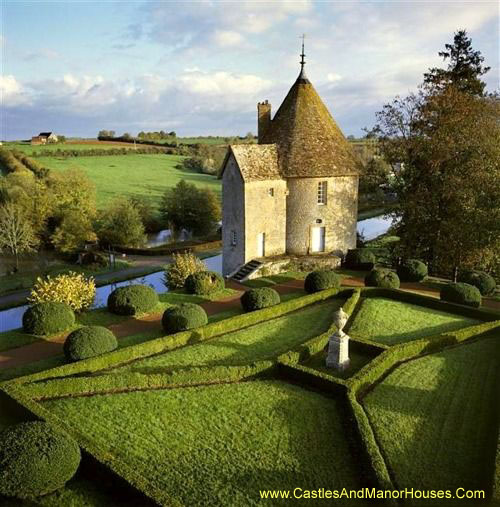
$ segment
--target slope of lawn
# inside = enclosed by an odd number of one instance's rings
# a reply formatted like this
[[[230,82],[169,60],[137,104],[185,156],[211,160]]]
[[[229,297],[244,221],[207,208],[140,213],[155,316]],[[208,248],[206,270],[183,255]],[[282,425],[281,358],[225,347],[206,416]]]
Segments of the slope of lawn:
[[[479,323],[480,321],[461,316],[419,306],[383,298],[368,298],[362,301],[360,309],[348,330],[349,334],[354,337],[368,339],[385,344],[391,345],[404,342],[469,326]]]
[[[355,460],[349,450],[338,401],[293,385],[269,380],[210,386],[61,399],[43,402],[43,406],[53,412],[108,452],[111,457],[123,460],[165,492],[181,501],[183,505],[255,505],[260,503],[259,489],[292,489],[299,487],[310,490],[325,487],[332,489],[357,489],[361,486]],[[348,499],[335,505],[350,505]]]
[[[498,404],[498,363],[500,358],[499,335],[458,346],[405,363],[392,372],[364,398],[363,403],[388,464],[394,475],[398,488],[410,488],[435,490],[446,489],[454,490],[459,487],[470,489],[489,489],[493,474],[497,437],[497,421],[495,412]]]
[[[37,159],[42,165],[54,170],[63,170],[71,168],[82,169],[96,185],[97,195],[97,204],[99,208],[106,206],[112,198],[122,196],[145,198],[157,207],[163,194],[167,188],[174,186],[183,179],[200,187],[206,187],[210,188],[220,195],[221,183],[216,177],[175,168],[184,157],[172,155],[119,155],[117,156],[104,156],[67,158],[41,157]]]
[[[159,369],[192,366],[226,364],[245,364],[274,357],[289,350],[311,338],[326,331],[332,323],[333,314],[345,301],[339,298],[322,303],[309,306],[290,314],[233,332],[225,334],[202,343],[179,348],[162,354],[136,361],[125,366],[116,369],[115,371],[131,370],[143,373],[149,373]]]

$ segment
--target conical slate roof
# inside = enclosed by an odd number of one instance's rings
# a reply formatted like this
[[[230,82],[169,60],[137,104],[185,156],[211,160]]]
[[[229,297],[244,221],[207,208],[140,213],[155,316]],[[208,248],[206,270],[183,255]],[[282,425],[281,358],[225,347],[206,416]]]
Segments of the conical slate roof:
[[[273,118],[260,143],[265,144],[271,144],[276,143],[278,147],[278,157],[281,173],[284,178],[305,177],[323,177],[359,174],[358,161],[351,147],[302,69],[300,74]]]

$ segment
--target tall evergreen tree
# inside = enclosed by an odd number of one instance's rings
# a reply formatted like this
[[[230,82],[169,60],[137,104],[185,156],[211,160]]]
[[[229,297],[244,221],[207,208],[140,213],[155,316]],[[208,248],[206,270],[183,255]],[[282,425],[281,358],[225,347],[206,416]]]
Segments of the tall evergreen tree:
[[[490,67],[483,66],[484,58],[479,51],[475,51],[472,47],[472,41],[467,35],[466,29],[455,32],[453,44],[445,44],[445,50],[438,53],[445,61],[449,60],[447,69],[443,69],[435,67],[428,70],[430,72],[424,74],[424,84],[439,91],[450,85],[454,86],[460,91],[480,96],[484,94],[485,83],[479,78],[490,70]]]

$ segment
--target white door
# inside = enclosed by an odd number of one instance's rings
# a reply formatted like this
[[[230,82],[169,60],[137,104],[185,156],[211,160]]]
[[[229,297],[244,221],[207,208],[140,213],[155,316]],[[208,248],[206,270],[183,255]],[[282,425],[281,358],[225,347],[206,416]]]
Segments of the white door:
[[[313,227],[311,232],[312,236],[311,241],[311,250],[314,254],[314,252],[325,252],[325,227]]]
[[[257,257],[264,257],[265,255],[265,233],[260,233],[258,234],[257,243]]]

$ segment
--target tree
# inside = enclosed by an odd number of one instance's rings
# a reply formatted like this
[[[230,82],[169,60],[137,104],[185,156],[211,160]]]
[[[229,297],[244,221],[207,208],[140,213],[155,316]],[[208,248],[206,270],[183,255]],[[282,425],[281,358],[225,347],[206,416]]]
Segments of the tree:
[[[70,211],[63,217],[60,225],[56,228],[51,240],[54,246],[59,252],[66,253],[73,253],[83,248],[86,242],[96,241],[97,237],[93,229],[92,222],[87,216],[75,211]]]
[[[125,198],[118,198],[111,203],[107,209],[102,212],[98,226],[98,236],[101,241],[107,244],[134,247],[138,247],[143,246],[146,240],[145,230],[138,210],[131,201]]]
[[[221,210],[219,202],[214,193],[208,189],[199,189],[193,184],[188,183],[182,179],[175,187],[167,189],[162,199],[160,210],[163,219],[175,232],[186,229],[192,232],[196,235],[203,235],[214,231],[221,216]]]
[[[360,176],[360,191],[364,193],[375,193],[379,191],[381,186],[389,183],[390,165],[381,158],[379,157],[372,157],[365,165],[362,173]]]
[[[435,68],[431,68],[428,73],[424,74],[424,84],[432,88],[441,90],[447,86],[453,85],[460,91],[480,96],[484,94],[485,84],[479,77],[490,71],[490,67],[483,67],[484,58],[479,51],[473,50],[471,40],[467,35],[466,30],[459,30],[454,35],[454,39],[453,44],[445,44],[446,50],[438,53],[445,61],[449,60],[448,69]]]
[[[0,209],[0,251],[7,251],[15,256],[16,270],[19,268],[19,255],[35,251],[38,244],[38,240],[31,224],[26,218],[24,210],[18,204],[11,202],[2,205]]]

